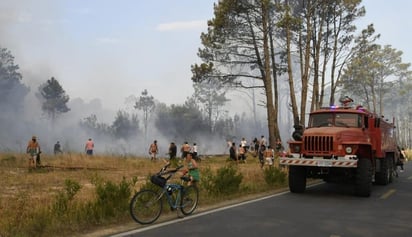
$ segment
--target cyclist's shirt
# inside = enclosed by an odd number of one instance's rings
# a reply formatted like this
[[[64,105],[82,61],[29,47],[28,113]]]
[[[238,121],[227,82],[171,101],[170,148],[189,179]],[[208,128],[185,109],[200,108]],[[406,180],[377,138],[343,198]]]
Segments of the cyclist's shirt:
[[[200,176],[199,171],[197,167],[194,167],[194,165],[192,161],[189,161],[187,165],[188,165],[189,170],[189,174],[193,179],[194,181],[198,181],[200,180]]]

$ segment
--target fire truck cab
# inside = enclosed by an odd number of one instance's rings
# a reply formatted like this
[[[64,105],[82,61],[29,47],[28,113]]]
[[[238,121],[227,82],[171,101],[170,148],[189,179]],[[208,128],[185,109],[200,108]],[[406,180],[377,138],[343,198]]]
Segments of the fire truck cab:
[[[370,196],[373,183],[384,185],[392,182],[397,160],[399,156],[399,151],[396,141],[394,120],[390,123],[382,117],[368,111],[361,106],[344,106],[337,106],[325,107],[310,113],[308,125],[304,130],[302,126],[295,126],[295,131],[292,136],[294,140],[289,141],[289,152],[287,156],[280,158],[280,165],[289,166],[289,187],[291,192],[300,193],[305,191],[307,178],[322,179],[326,182],[350,182],[354,183],[355,194],[361,196]]]

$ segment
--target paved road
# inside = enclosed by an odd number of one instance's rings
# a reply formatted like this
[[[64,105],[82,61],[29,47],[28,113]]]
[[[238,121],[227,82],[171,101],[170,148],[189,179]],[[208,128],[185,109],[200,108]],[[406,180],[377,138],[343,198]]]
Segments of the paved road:
[[[288,192],[253,201],[187,217],[160,224],[155,224],[135,231],[119,234],[114,236],[142,236],[149,237],[170,236],[229,237],[234,236],[239,237],[268,236],[297,237],[301,236],[310,237],[412,237],[412,161],[405,166],[406,171],[399,176],[393,183],[386,186],[374,186],[371,197],[363,198],[354,196],[351,186],[347,185],[323,184],[311,187],[303,194],[293,194]]]

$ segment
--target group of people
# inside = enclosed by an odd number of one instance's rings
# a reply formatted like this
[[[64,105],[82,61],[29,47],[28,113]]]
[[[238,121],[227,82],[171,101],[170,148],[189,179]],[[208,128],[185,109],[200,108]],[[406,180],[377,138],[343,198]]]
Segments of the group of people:
[[[90,137],[86,142],[84,149],[85,149],[85,153],[88,155],[93,155],[94,146],[94,142]],[[62,148],[60,142],[61,141],[57,141],[55,145],[54,146],[54,154],[56,155],[61,154],[63,153]]]
[[[272,166],[275,165],[275,158],[283,149],[282,141],[278,138],[276,141],[276,146],[274,150],[270,145],[267,145],[266,139],[263,134],[259,140],[256,136],[248,147],[248,144],[245,138],[242,138],[240,142],[239,147],[237,147],[235,142],[230,143],[229,153],[230,159],[238,163],[241,162],[246,163],[246,155],[249,149],[250,148],[254,153],[254,157],[258,157],[262,169],[265,164]]]
[[[187,141],[185,141],[180,148],[181,153],[181,157],[182,159],[186,158],[188,153],[192,153],[191,154],[195,160],[199,160],[198,153],[198,148],[196,142],[195,144],[194,142],[192,146],[189,145]],[[155,140],[150,144],[149,149],[148,151],[151,158],[151,161],[156,161],[159,151],[157,140]],[[172,141],[169,145],[168,151],[167,155],[168,155],[170,160],[173,160],[177,158],[177,147],[175,143],[173,142]]]
[[[32,136],[32,137],[29,141],[26,149],[26,153],[29,154],[28,163],[29,170],[30,169],[35,168],[41,165],[41,161],[40,157],[41,151],[40,145],[38,141],[36,136]],[[94,142],[90,137],[86,142],[85,147],[85,151],[87,155],[93,155],[94,146]],[[54,146],[53,150],[55,155],[61,154],[63,153],[60,141],[57,141],[54,145]]]
[[[197,157],[197,144],[193,142],[193,146],[189,146],[188,142],[184,142],[181,147],[180,152],[181,150],[181,158],[185,160],[187,168],[183,170],[183,175],[188,175],[189,179],[188,185],[194,184],[200,180],[200,176],[197,161],[196,163]],[[157,154],[159,153],[159,149],[158,144],[156,139],[150,145],[148,151],[152,161],[157,161]],[[177,158],[177,147],[175,143],[171,142],[168,149],[169,163]]]

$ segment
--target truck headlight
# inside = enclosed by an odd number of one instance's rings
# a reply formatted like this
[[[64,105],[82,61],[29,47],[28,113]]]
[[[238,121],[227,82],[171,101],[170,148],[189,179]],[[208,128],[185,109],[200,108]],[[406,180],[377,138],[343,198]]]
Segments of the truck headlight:
[[[345,148],[346,155],[347,154],[351,154],[352,152],[352,147],[349,146]]]
[[[298,145],[295,145],[293,148],[294,153],[300,153],[301,149],[302,148]]]

